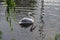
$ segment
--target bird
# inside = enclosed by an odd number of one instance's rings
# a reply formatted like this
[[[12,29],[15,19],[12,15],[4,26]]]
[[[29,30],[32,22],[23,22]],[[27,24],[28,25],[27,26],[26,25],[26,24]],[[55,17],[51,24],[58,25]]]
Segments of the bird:
[[[28,17],[24,17],[19,21],[19,25],[22,25],[20,26],[26,28],[32,25],[33,28],[34,22],[34,16],[32,15],[33,13],[32,12],[28,12]]]

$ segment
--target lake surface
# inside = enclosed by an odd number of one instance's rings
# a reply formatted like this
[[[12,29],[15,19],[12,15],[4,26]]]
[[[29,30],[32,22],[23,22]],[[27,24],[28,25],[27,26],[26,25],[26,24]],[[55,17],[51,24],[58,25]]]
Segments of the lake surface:
[[[35,4],[38,6],[36,10],[34,11],[36,15],[34,15],[35,17],[35,27],[37,25],[36,29],[34,31],[33,29],[33,33],[32,31],[31,33],[29,29],[31,28],[29,28],[25,29],[20,27],[18,23],[18,22],[22,17],[19,15],[15,18],[17,18],[17,22],[16,22],[12,20],[12,25],[14,29],[12,33],[10,30],[10,28],[8,23],[5,18],[5,13],[6,7],[5,7],[2,5],[0,5],[0,29],[3,33],[2,38],[2,40],[9,40],[13,39],[20,40],[40,40],[40,36],[39,38],[40,35],[38,29],[39,31],[39,24],[40,26],[39,20],[40,22],[39,18],[40,14],[41,10],[40,12],[41,8],[40,10],[41,6],[40,8],[41,4],[41,1],[39,0],[36,1],[39,3]],[[45,0],[44,6],[45,10],[44,9],[45,13],[44,11],[45,14],[43,18],[43,19],[45,23],[44,28],[44,32],[47,33],[45,39],[43,40],[49,40],[49,38],[54,37],[56,33],[60,33],[60,5],[59,0]],[[25,14],[20,14],[23,15],[27,15]],[[21,18],[19,18],[20,16]]]

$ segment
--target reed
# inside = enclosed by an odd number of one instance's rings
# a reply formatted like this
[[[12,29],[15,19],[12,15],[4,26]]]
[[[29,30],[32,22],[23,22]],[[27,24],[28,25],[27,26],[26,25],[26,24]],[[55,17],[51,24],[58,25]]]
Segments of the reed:
[[[5,0],[7,6],[6,9],[6,19],[12,29],[11,24],[12,20],[10,19],[15,18],[15,1],[13,0]]]
[[[2,31],[0,29],[0,40],[2,39]]]

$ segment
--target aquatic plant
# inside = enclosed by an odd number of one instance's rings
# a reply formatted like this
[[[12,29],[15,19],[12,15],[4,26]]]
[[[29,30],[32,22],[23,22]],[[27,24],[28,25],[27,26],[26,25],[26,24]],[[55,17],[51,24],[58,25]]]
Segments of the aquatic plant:
[[[0,39],[2,39],[2,31],[0,29]]]
[[[60,40],[60,34],[57,34],[53,37],[48,38],[48,40]]]
[[[6,19],[12,29],[11,25],[12,19],[11,21],[12,18],[15,19],[15,1],[13,0],[7,0],[5,1],[7,5],[6,10]]]
[[[0,35],[2,35],[2,31],[0,29]]]
[[[60,38],[60,34],[56,34],[54,39],[57,40]]]

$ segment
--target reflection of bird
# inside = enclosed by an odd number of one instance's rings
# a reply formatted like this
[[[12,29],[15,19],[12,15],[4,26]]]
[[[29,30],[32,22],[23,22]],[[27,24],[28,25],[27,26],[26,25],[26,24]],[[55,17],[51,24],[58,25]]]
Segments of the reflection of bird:
[[[26,17],[22,18],[19,22],[19,25],[22,25],[20,26],[26,28],[32,25],[33,28],[34,21],[34,17],[30,11],[28,14],[28,17]]]

